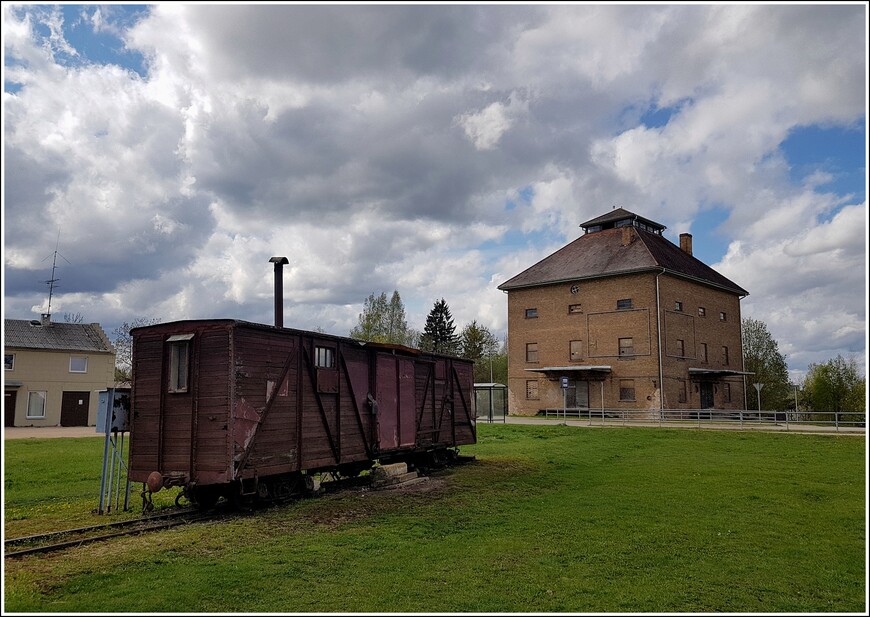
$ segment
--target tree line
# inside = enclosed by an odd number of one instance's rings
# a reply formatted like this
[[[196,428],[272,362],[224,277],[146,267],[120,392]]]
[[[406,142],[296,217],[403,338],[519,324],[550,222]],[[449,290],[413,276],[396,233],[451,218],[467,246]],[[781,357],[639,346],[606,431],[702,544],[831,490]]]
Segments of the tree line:
[[[361,340],[402,345],[427,351],[459,356],[475,362],[474,377],[475,382],[507,383],[507,361],[506,346],[501,344],[488,328],[474,320],[461,328],[458,332],[448,304],[444,298],[437,300],[428,314],[423,331],[418,331],[408,326],[404,306],[398,291],[394,290],[388,300],[386,292],[370,295],[364,300],[363,312],[359,314],[357,325],[350,332],[351,337]]]

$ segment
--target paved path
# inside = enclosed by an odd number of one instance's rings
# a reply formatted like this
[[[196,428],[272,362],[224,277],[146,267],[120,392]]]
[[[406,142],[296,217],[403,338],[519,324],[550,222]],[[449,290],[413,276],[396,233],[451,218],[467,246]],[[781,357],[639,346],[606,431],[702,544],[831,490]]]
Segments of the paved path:
[[[3,427],[3,436],[4,440],[29,438],[52,438],[63,437],[67,438],[82,437],[104,437],[104,433],[98,433],[95,426],[87,427]]]
[[[698,430],[734,430],[826,434],[866,436],[865,428],[855,427],[830,427],[790,423],[787,427],[784,423],[776,424],[766,423],[754,424],[746,421],[742,426],[738,422],[730,423],[692,422],[668,422],[664,423],[635,421],[623,422],[617,419],[604,421],[593,419],[591,423],[587,420],[557,418],[508,416],[507,423],[512,424],[565,425],[578,427],[593,428],[609,427],[614,428],[648,427],[679,428]],[[3,439],[76,437],[103,437],[104,433],[99,433],[93,425],[89,427],[3,427]],[[495,419],[496,424],[502,422]],[[481,419],[477,423],[484,423]]]

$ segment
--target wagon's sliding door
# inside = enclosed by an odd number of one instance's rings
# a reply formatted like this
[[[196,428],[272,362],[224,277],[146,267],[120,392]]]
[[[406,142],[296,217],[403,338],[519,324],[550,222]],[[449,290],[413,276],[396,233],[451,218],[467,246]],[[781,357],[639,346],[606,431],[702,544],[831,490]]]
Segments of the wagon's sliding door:
[[[407,446],[412,446],[415,442],[416,431],[415,394],[415,366],[413,360],[390,355],[382,354],[377,357],[376,398],[378,402],[378,433],[379,447],[381,451]]]

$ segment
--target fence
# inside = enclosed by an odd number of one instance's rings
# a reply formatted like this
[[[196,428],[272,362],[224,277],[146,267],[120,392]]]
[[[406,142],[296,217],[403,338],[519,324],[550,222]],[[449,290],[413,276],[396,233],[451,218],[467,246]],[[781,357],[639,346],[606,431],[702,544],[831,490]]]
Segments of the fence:
[[[721,428],[725,427],[742,428],[777,428],[781,430],[810,430],[815,429],[831,431],[865,432],[866,412],[846,412],[743,410],[708,409],[652,410],[597,409],[570,408],[566,409],[546,409],[542,411],[545,417],[570,418],[585,422],[590,425],[616,425],[620,424],[690,426],[701,428]]]

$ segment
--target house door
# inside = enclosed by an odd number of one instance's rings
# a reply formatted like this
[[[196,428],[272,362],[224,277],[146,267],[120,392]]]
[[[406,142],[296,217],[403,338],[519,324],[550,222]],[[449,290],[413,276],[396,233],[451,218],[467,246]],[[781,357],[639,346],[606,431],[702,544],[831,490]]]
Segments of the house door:
[[[89,397],[90,392],[64,392],[62,397],[61,416],[61,426],[88,426]]]
[[[706,409],[714,407],[713,385],[712,382],[702,381],[700,384],[700,409]]]
[[[14,427],[14,422],[15,410],[17,398],[17,392],[14,390],[4,392],[4,427]]]

